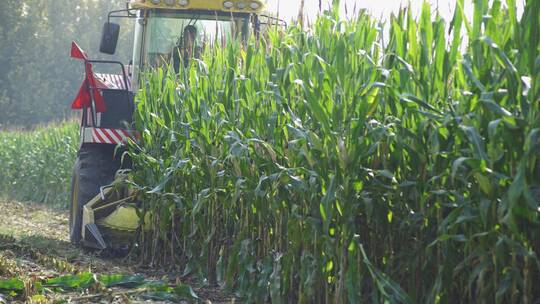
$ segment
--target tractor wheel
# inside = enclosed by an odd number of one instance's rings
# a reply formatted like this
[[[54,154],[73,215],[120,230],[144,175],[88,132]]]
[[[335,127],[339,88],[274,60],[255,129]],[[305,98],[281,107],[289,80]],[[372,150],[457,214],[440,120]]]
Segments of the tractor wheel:
[[[70,217],[69,223],[70,225],[70,239],[72,243],[76,244],[80,243],[82,235],[82,227],[83,206],[87,203],[99,193],[100,187],[111,184],[114,179],[116,171],[120,168],[121,162],[120,152],[114,155],[115,146],[111,145],[88,144],[82,146],[78,152],[73,171],[71,190]]]

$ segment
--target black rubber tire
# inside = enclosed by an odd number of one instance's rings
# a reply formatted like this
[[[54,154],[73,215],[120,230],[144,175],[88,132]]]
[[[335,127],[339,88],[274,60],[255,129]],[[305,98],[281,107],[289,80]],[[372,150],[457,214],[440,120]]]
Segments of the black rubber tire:
[[[82,231],[81,227],[82,223],[83,207],[87,203],[99,193],[100,187],[111,184],[113,182],[116,171],[121,167],[121,152],[118,150],[115,156],[115,145],[86,144],[82,146],[78,152],[73,171],[71,190],[70,215],[69,225],[70,229],[70,241],[75,244],[81,243]]]

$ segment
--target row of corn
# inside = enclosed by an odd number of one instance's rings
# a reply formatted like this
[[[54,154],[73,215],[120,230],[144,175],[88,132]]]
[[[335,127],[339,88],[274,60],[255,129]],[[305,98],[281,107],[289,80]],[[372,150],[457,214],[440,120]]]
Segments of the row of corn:
[[[453,20],[443,20],[428,3],[417,16],[405,7],[383,24],[363,11],[351,20],[340,19],[336,10],[323,13],[307,30],[294,26],[273,30],[246,45],[231,43],[214,47],[179,74],[161,69],[150,75],[138,96],[135,120],[142,138],[130,148],[134,166],[131,182],[139,191],[144,213],[152,214],[151,229],[141,234],[141,259],[150,265],[176,264],[182,273],[232,288],[247,302],[308,303],[533,303],[540,298],[540,259],[540,161],[540,1],[527,0],[524,16],[517,15],[515,0],[474,0],[474,14],[469,21],[463,10],[465,0],[458,0]]]
[[[59,207],[65,207],[69,199],[69,187],[71,180],[71,174],[78,144],[78,126],[74,121],[65,123],[54,123],[31,131],[17,130],[10,130],[0,131],[0,197],[26,201],[41,202]]]

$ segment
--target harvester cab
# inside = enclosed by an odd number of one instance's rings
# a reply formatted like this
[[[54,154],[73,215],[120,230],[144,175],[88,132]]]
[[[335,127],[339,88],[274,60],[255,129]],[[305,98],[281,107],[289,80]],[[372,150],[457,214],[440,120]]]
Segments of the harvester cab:
[[[115,54],[120,34],[120,24],[112,23],[111,19],[121,17],[134,19],[134,35],[133,56],[129,66],[117,61],[93,60],[74,42],[72,46],[71,57],[84,61],[85,79],[71,108],[81,110],[80,146],[73,171],[70,216],[70,241],[97,249],[120,248],[131,243],[140,222],[137,203],[129,191],[115,186],[123,178],[122,169],[130,169],[129,159],[122,159],[122,145],[129,139],[136,140],[136,135],[131,129],[134,107],[134,96],[140,82],[140,75],[159,66],[170,65],[179,73],[195,58],[199,57],[203,49],[231,39],[245,40],[251,35],[258,35],[260,30],[260,17],[265,8],[264,0],[130,0],[125,9],[111,12],[103,28],[100,51],[109,55]],[[102,65],[116,66],[119,72],[115,74],[97,73],[93,69]]]

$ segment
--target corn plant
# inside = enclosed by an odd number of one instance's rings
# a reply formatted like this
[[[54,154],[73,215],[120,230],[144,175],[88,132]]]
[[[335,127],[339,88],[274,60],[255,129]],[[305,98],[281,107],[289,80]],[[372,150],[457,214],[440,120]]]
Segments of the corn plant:
[[[271,31],[260,41],[251,41],[245,46],[235,41],[206,50],[202,58],[176,74],[170,69],[159,69],[148,75],[137,97],[135,122],[142,138],[129,146],[134,165],[130,181],[151,220],[151,229],[141,232],[141,261],[154,266],[174,264],[183,275],[192,275],[234,289],[246,302],[301,303],[354,303],[377,302],[402,303],[531,303],[540,296],[534,282],[540,278],[539,249],[540,153],[540,110],[539,1],[527,1],[525,13],[519,20],[514,2],[475,0],[473,21],[468,21],[463,12],[464,0],[458,0],[453,20],[445,21],[426,3],[416,20],[408,7],[401,10],[384,25],[363,11],[349,21],[339,19],[337,10],[324,13],[307,30],[296,27]]]
[[[69,200],[69,187],[71,180],[71,173],[78,145],[78,125],[73,122],[69,122],[36,128],[34,131],[10,130],[0,131],[0,188],[2,197],[24,201],[41,202],[59,207],[67,207]]]

